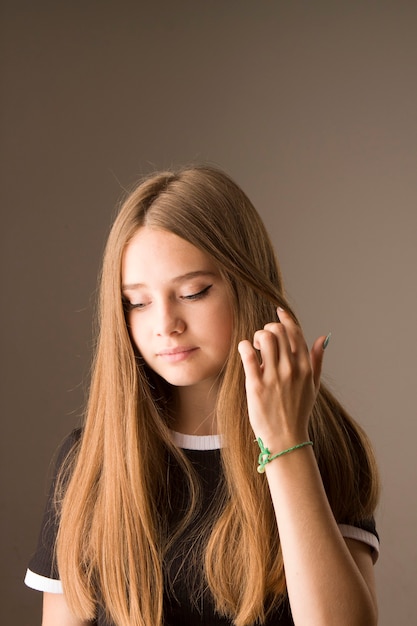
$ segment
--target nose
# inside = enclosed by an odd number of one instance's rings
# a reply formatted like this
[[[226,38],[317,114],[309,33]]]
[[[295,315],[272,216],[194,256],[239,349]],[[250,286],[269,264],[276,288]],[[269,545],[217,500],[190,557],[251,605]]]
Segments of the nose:
[[[155,328],[157,336],[169,336],[175,334],[179,334],[183,333],[186,327],[185,321],[180,314],[179,309],[175,304],[168,302],[162,302],[154,309],[155,319]]]

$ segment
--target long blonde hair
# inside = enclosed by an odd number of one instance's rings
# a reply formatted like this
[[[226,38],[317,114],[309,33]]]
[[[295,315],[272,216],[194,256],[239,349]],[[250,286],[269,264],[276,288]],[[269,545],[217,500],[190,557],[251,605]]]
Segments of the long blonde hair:
[[[99,333],[86,418],[81,441],[62,470],[57,495],[60,517],[57,550],[58,567],[69,606],[82,619],[93,619],[100,601],[116,625],[159,626],[163,623],[164,564],[170,541],[164,511],[167,494],[166,466],[167,452],[175,457],[182,468],[191,493],[191,505],[182,527],[187,525],[198,503],[198,485],[187,458],[171,441],[166,406],[170,388],[139,363],[126,324],[121,292],[121,266],[124,249],[139,227],[147,225],[173,232],[213,257],[229,286],[234,314],[234,327],[229,358],[222,376],[216,411],[218,426],[226,441],[221,456],[225,476],[218,516],[207,530],[203,548],[204,575],[218,611],[239,626],[265,621],[266,613],[286,596],[285,578],[276,522],[266,481],[256,471],[257,452],[247,413],[243,371],[237,349],[238,340],[252,337],[254,332],[276,317],[276,305],[292,311],[285,297],[279,268],[265,227],[246,195],[227,175],[214,168],[203,166],[152,175],[135,188],[125,201],[112,227],[104,256],[99,307]],[[322,384],[309,424],[322,477],[336,520],[351,523],[371,517],[377,502],[378,486],[375,461],[366,436]]]

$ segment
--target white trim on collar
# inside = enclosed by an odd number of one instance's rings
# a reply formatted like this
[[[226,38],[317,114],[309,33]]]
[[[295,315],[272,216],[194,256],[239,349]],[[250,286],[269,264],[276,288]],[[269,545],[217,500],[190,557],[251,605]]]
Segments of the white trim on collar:
[[[192,435],[180,433],[175,431],[171,431],[172,441],[179,447],[184,449],[204,451],[220,449],[223,445],[223,439],[222,435],[214,434],[216,435]]]

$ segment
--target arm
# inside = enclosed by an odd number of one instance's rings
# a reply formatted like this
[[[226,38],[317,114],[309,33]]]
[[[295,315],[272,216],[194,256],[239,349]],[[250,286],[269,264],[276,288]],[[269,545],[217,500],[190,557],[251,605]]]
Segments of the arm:
[[[266,470],[277,519],[280,535],[290,602],[295,624],[354,626],[371,626],[376,623],[376,610],[372,560],[369,548],[356,541],[345,541],[339,531],[326,497],[312,448],[304,448],[270,463]]]
[[[43,596],[43,609],[42,626],[68,626],[88,626],[89,622],[82,621],[75,617],[70,611],[65,598],[64,594],[44,593]]]
[[[378,622],[370,551],[355,541],[345,541],[341,535],[328,502],[312,447],[306,446],[267,464],[265,470],[276,515],[283,555],[289,598],[295,626],[326,626],[372,626]],[[286,312],[279,310],[280,323],[267,324],[264,329],[255,333],[253,346],[247,341],[240,342],[239,349],[245,370],[249,417],[256,437],[260,437],[273,454],[308,440],[308,422],[319,387],[324,337],[317,339],[310,355],[300,329]],[[261,351],[262,361],[260,366],[254,348]]]

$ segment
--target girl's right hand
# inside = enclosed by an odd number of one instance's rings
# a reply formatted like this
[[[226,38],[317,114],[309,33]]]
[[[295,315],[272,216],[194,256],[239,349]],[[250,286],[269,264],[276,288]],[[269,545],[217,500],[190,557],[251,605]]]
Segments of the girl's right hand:
[[[301,329],[286,311],[278,309],[280,322],[268,323],[254,334],[253,344],[246,340],[240,342],[238,347],[245,373],[249,418],[256,437],[260,437],[270,450],[275,452],[308,439],[308,427],[309,419],[319,388],[323,357],[325,336],[317,338],[310,353]],[[260,363],[256,351],[260,351],[261,361]]]

